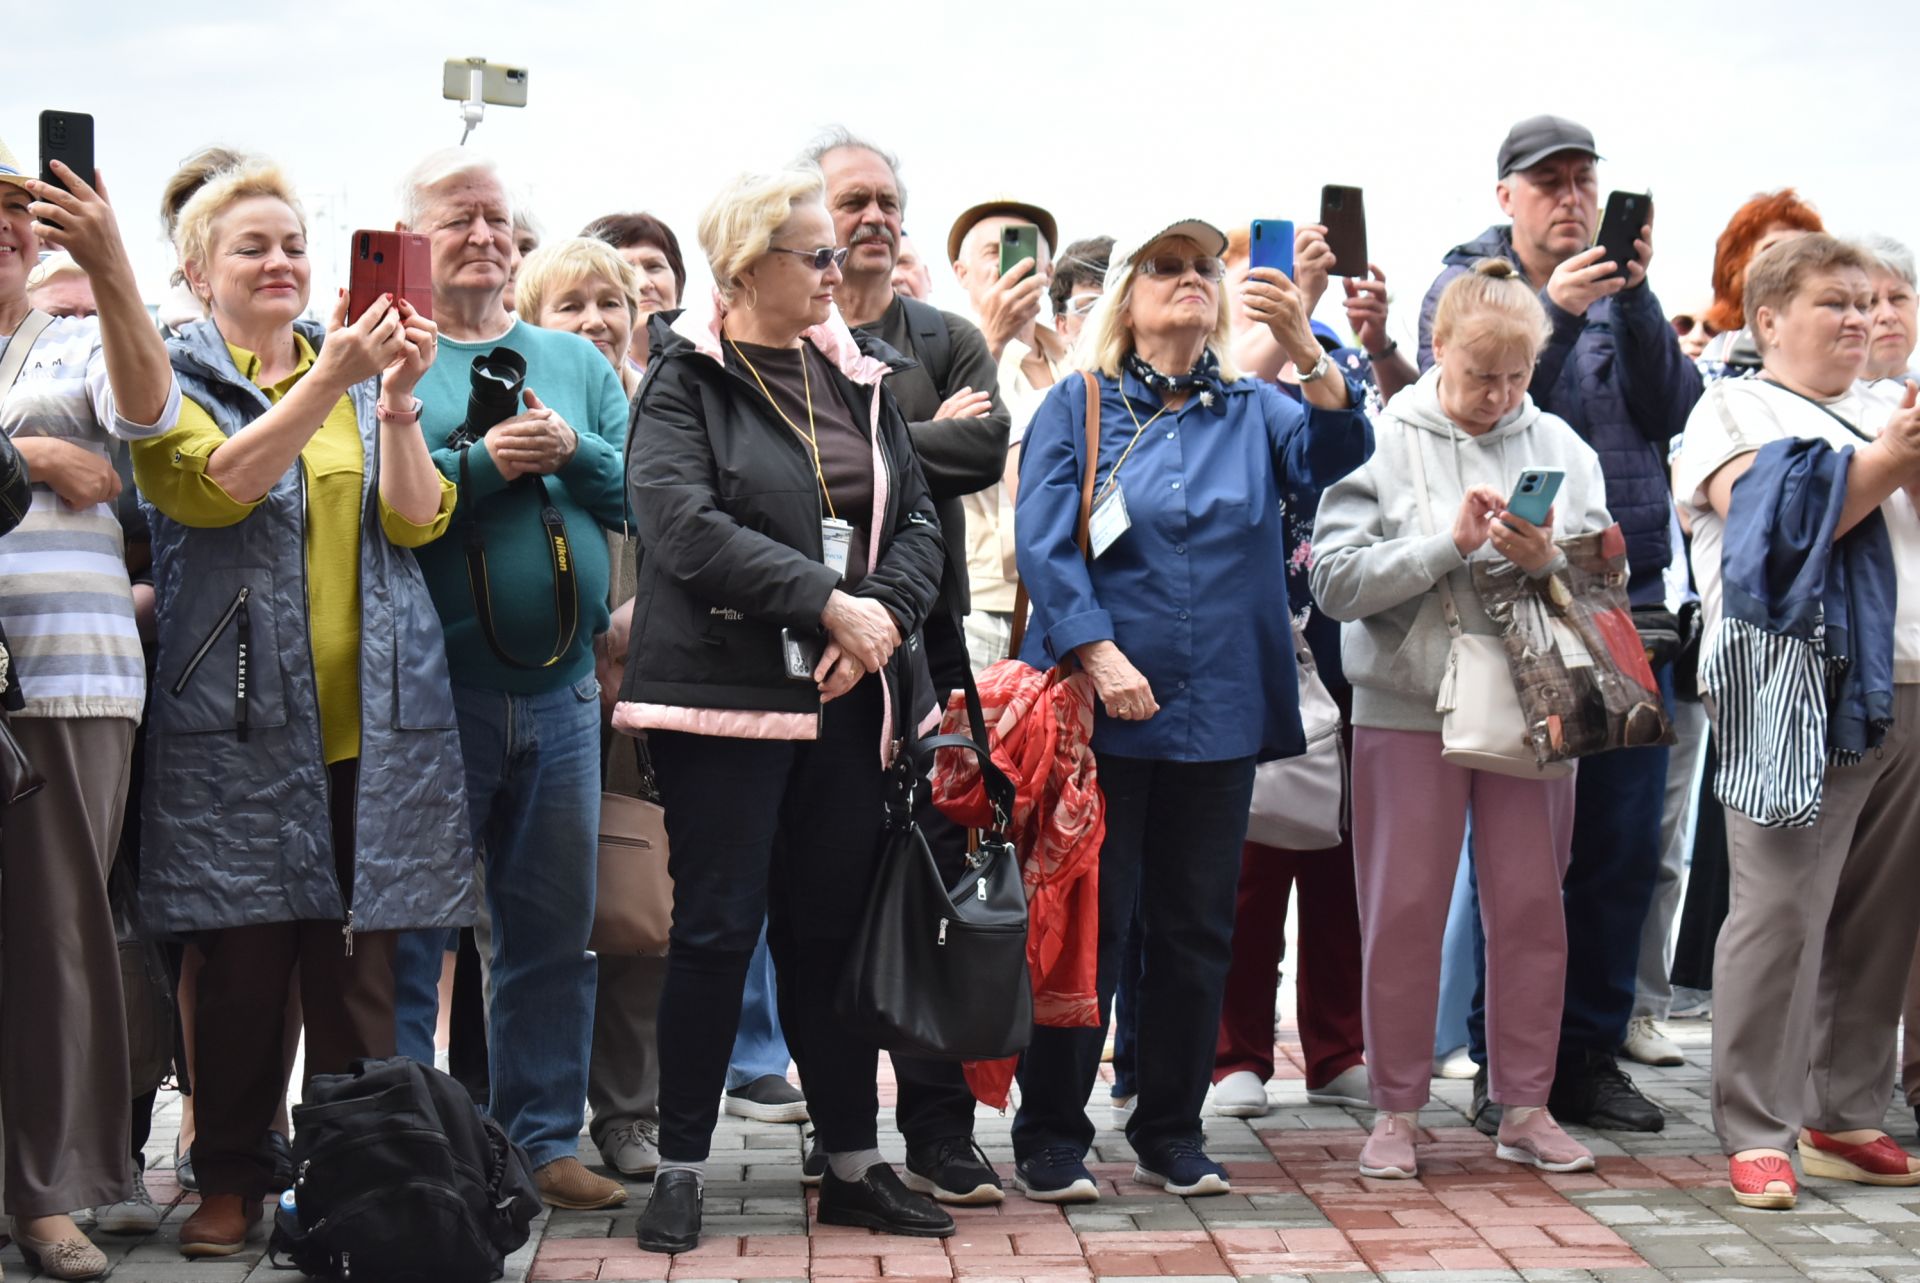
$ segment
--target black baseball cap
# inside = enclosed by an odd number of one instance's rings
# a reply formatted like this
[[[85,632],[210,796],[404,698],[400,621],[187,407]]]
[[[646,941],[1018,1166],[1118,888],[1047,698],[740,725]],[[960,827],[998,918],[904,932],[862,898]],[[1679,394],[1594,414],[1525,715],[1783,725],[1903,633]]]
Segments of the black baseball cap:
[[[1503,179],[1515,171],[1527,169],[1561,151],[1576,151],[1601,160],[1589,130],[1573,121],[1552,115],[1538,115],[1514,124],[1498,152],[1497,177]]]

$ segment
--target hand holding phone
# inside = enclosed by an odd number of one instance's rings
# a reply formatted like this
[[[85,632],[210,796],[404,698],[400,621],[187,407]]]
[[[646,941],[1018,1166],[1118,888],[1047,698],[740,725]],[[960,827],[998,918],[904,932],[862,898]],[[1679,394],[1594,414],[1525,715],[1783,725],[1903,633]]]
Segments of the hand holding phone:
[[[1506,511],[1537,527],[1546,525],[1556,497],[1565,477],[1564,470],[1553,468],[1527,468],[1520,474],[1513,491],[1506,503]]]
[[[1615,191],[1610,193],[1594,244],[1604,250],[1603,260],[1615,263],[1618,274],[1625,275],[1638,260],[1635,241],[1641,238],[1642,229],[1652,222],[1652,202],[1649,194]]]
[[[1031,224],[1012,224],[1002,228],[999,252],[999,271],[1002,277],[1021,261],[1031,260],[1037,263],[1038,241],[1038,226]]]
[[[1320,222],[1325,229],[1325,240],[1335,259],[1334,274],[1351,278],[1365,278],[1368,274],[1369,258],[1362,188],[1351,186],[1327,185],[1322,188]]]
[[[1291,280],[1294,276],[1294,250],[1295,228],[1291,220],[1277,219],[1255,219],[1250,226],[1249,269],[1271,268],[1280,272]]]
[[[396,300],[405,299],[422,318],[433,319],[433,303],[429,239],[424,235],[410,232],[361,230],[353,233],[351,245],[347,321],[353,324],[384,294],[392,294]]]

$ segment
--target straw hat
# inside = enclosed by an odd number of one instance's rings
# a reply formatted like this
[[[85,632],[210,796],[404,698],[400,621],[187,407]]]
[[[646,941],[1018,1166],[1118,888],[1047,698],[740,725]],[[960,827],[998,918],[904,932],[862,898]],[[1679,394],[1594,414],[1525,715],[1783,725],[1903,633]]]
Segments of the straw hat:
[[[0,182],[5,182],[24,187],[27,180],[34,176],[23,169],[14,155],[3,139],[0,139]]]

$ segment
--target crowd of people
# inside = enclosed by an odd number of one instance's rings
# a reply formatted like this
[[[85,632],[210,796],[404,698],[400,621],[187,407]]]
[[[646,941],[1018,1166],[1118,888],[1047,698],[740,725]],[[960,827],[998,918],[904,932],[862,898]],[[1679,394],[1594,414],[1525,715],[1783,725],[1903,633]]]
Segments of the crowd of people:
[[[1791,189],[1756,195],[1718,240],[1710,307],[1664,309],[1648,285],[1652,215],[1620,262],[1598,243],[1600,153],[1586,128],[1546,115],[1517,123],[1494,155],[1499,224],[1437,255],[1411,352],[1391,338],[1386,272],[1336,258],[1324,226],[1297,227],[1290,273],[1259,265],[1239,221],[1175,217],[1068,241],[1036,200],[989,197],[912,243],[901,164],[879,144],[841,130],[713,195],[693,232],[715,288],[692,291],[680,236],[650,213],[616,212],[553,240],[484,154],[436,151],[400,181],[396,226],[427,238],[432,301],[316,299],[300,193],[270,158],[211,147],[184,162],[160,201],[179,269],[155,326],[97,175],[38,181],[0,144],[0,425],[34,481],[32,504],[0,539],[7,728],[46,785],[0,817],[0,1103],[11,1236],[49,1276],[86,1279],[107,1267],[88,1235],[158,1227],[141,1171],[156,1093],[170,1077],[186,1090],[178,1175],[201,1198],[178,1235],[188,1258],[237,1253],[291,1173],[289,1081],[396,1054],[452,1066],[521,1148],[550,1205],[612,1208],[650,1179],[638,1243],[676,1253],[700,1243],[705,1166],[719,1113],[813,1127],[804,1167],[821,1222],[931,1237],[955,1231],[947,1206],[1000,1202],[1007,1178],[973,1139],[974,1093],[958,1062],[892,1052],[905,1170],[880,1155],[877,1044],[837,999],[877,865],[900,726],[928,727],[971,676],[1008,661],[1084,676],[1105,826],[1092,912],[1099,1024],[1036,1027],[1018,1065],[1011,1186],[1040,1202],[1095,1201],[1089,1105],[1104,1058],[1139,1182],[1190,1197],[1230,1191],[1200,1119],[1266,1112],[1285,918],[1297,887],[1299,1019],[1310,1101],[1375,1110],[1360,1173],[1415,1178],[1432,1075],[1474,1074],[1472,1118],[1504,1159],[1560,1173],[1593,1168],[1593,1152],[1561,1125],[1658,1132],[1666,1115],[1620,1064],[1681,1059],[1662,1026],[1681,1003],[1713,1014],[1713,1113],[1741,1204],[1792,1207],[1797,1174],[1920,1186],[1920,1165],[1881,1126],[1898,1077],[1920,1104],[1920,1050],[1895,1050],[1903,1011],[1919,1019],[1920,432],[1913,254],[1884,234],[1839,240]],[[1497,634],[1475,566],[1555,576],[1566,539],[1619,528],[1628,598],[1676,735],[1528,779],[1450,758],[1437,708],[1457,638]],[[1334,847],[1296,852],[1247,841],[1257,766],[1304,751],[1295,622],[1342,713],[1350,822]],[[663,805],[675,889],[664,958],[592,951],[601,795],[648,782]],[[967,831],[926,806],[920,822],[945,877],[967,865]],[[1522,468],[1564,475],[1544,522],[1508,507]],[[970,315],[926,302],[942,249]],[[1337,280],[1347,333],[1314,318]],[[575,1156],[587,1113],[604,1172]]]

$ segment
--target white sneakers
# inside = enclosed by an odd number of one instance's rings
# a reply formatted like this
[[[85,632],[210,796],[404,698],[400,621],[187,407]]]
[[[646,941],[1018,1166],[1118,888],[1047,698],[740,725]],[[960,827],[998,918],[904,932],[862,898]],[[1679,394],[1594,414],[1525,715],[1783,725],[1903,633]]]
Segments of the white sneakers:
[[[1212,1109],[1215,1114],[1227,1117],[1251,1118],[1265,1116],[1270,1109],[1264,1082],[1253,1071],[1236,1071],[1221,1079],[1212,1089]]]
[[[653,1119],[637,1119],[608,1133],[601,1148],[601,1154],[606,1164],[626,1176],[633,1177],[648,1175],[656,1171],[659,1165],[658,1140],[658,1121]]]
[[[1471,1080],[1477,1075],[1479,1067],[1472,1059],[1467,1047],[1463,1045],[1442,1056],[1434,1057],[1433,1077],[1451,1080]]]
[[[1109,1104],[1110,1124],[1114,1130],[1124,1132],[1129,1124],[1137,1102],[1137,1096],[1111,1096]]]
[[[133,1188],[129,1197],[119,1202],[94,1208],[91,1214],[96,1228],[100,1232],[119,1235],[141,1235],[155,1232],[161,1223],[161,1214],[144,1185],[143,1172],[136,1171],[133,1175]]]
[[[1349,1068],[1319,1088],[1308,1087],[1306,1095],[1311,1104],[1371,1108],[1370,1079],[1367,1068],[1363,1063]]]
[[[1621,1046],[1621,1052],[1633,1061],[1652,1066],[1678,1066],[1686,1063],[1683,1051],[1660,1027],[1651,1016],[1636,1016],[1630,1020],[1626,1036]]]

